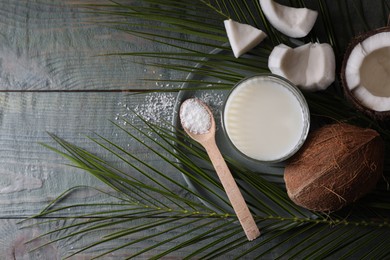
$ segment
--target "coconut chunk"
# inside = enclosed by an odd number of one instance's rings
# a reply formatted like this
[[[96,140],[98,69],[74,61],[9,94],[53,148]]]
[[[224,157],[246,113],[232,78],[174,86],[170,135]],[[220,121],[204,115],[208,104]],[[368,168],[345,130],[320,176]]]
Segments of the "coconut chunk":
[[[268,63],[268,67],[269,67],[272,73],[279,75],[283,77],[287,78],[289,77],[285,74],[285,70],[281,67],[287,66],[282,62],[284,61],[283,57],[285,57],[291,53],[290,51],[290,47],[286,46],[288,45],[281,44],[274,48],[269,57]]]
[[[304,37],[310,32],[314,25],[318,16],[318,12],[307,8],[296,8],[282,5],[277,3],[272,0],[259,0],[262,9],[264,14],[270,23],[279,31],[288,36],[295,38],[299,38]]]
[[[243,24],[230,19],[224,21],[226,32],[233,52],[235,57],[237,58],[250,50],[260,43],[263,39],[267,37],[267,36],[263,31],[256,28],[252,26],[247,24]]]
[[[349,89],[352,90],[360,86],[364,86],[371,93],[377,96],[390,97],[390,73],[390,48],[389,44],[390,38],[390,31],[376,34],[357,44],[352,50],[348,58],[345,69],[345,78]]]
[[[372,36],[363,41],[361,44],[366,54],[370,53],[378,49],[382,48],[389,47],[389,37],[390,33],[388,32],[381,32],[383,33],[379,33]]]
[[[362,64],[364,60],[366,54],[361,44],[358,44],[353,50],[351,54],[350,59],[348,62],[349,63],[346,68],[345,73],[346,81],[348,82],[348,86],[351,91],[360,85],[360,75],[359,71]]]
[[[351,95],[354,97],[353,102],[358,102],[357,106],[368,113],[382,118],[377,112],[385,112],[390,111],[390,31],[386,30],[375,31],[371,34],[365,37],[361,36],[357,40],[347,51],[346,59],[344,59],[342,73],[343,85],[347,95]]]
[[[335,57],[332,47],[328,44],[309,43],[293,49],[283,44],[276,46],[270,54],[268,62],[268,66],[271,72],[278,75],[286,78],[296,85],[303,89],[310,91],[323,90],[327,88],[335,79]]]
[[[310,132],[308,137],[304,145],[292,159],[286,165],[284,173],[284,178],[288,196],[297,204],[311,210],[329,213],[340,209],[354,202],[374,189],[383,174],[385,151],[384,142],[377,131],[370,129],[366,129],[342,123],[326,125]]]
[[[306,70],[306,81],[305,85],[309,88],[314,88],[314,90],[321,90],[326,89],[329,85],[333,83],[335,79],[335,56],[332,47],[328,44],[316,44],[311,44],[310,49],[308,64]]]
[[[353,95],[365,106],[373,110],[382,112],[390,110],[390,97],[382,97],[376,96],[372,94],[363,86],[359,86],[353,91]]]
[[[306,82],[306,77],[302,77],[302,64],[306,64],[308,61],[309,50],[310,46],[309,44],[303,45],[292,50],[292,48],[283,44],[280,44],[274,48],[269,57],[268,66],[272,73],[286,78],[296,85],[304,85]]]

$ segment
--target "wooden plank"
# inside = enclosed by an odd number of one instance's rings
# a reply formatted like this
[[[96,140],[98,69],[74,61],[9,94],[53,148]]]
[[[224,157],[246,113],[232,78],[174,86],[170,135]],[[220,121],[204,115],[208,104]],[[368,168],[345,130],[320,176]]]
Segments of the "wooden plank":
[[[161,164],[157,157],[150,153],[150,151],[115,127],[109,120],[122,124],[121,117],[140,125],[140,120],[136,120],[130,109],[135,109],[145,116],[150,115],[151,120],[165,114],[165,119],[171,115],[175,99],[175,95],[162,93],[130,96],[119,93],[0,93],[0,190],[0,217],[26,217],[39,211],[46,204],[68,188],[77,185],[94,185],[103,186],[99,182],[82,171],[63,165],[68,161],[38,143],[42,142],[51,145],[56,145],[46,132],[53,133],[69,141],[98,154],[104,154],[104,158],[110,161],[112,157],[108,156],[91,141],[85,137],[95,132],[121,145],[147,162]],[[160,108],[156,107],[160,99],[164,101]],[[90,194],[91,198],[97,194]],[[135,170],[131,172],[137,174]]]
[[[101,237],[108,234],[107,231],[96,232],[91,235],[80,234],[74,237],[61,240],[37,250],[31,250],[45,243],[47,243],[58,237],[50,236],[46,236],[30,242],[30,240],[50,230],[77,223],[77,220],[72,219],[64,220],[55,220],[45,225],[37,225],[26,228],[27,223],[22,223],[18,220],[10,219],[0,219],[0,251],[2,259],[45,259],[56,260],[62,259],[66,256],[79,250],[84,246],[94,242]],[[186,223],[182,220],[178,220],[172,224],[167,225],[165,228],[172,229],[168,234],[162,234],[161,236],[151,237],[147,240],[140,242],[136,242],[136,240],[162,231],[161,227],[155,228],[147,232],[143,231],[94,247],[71,258],[75,260],[88,259],[125,244],[134,241],[134,243],[120,250],[110,253],[101,259],[124,259],[156,243],[162,242],[166,239],[179,235],[180,233],[189,229],[196,229],[197,225],[190,225],[176,229],[174,227]],[[137,259],[148,259],[182,242],[184,238],[188,239],[188,236],[183,236],[185,237],[170,241],[139,256]],[[166,256],[166,259],[182,259],[193,251],[195,247],[202,246],[206,246],[215,239],[218,239],[219,235],[206,241],[198,242],[196,246],[190,246],[176,251]],[[134,225],[141,225],[145,221],[137,220],[116,227],[113,231],[123,230]],[[195,232],[199,234],[208,230],[208,228],[200,227]],[[234,257],[235,253],[233,249],[233,252],[227,253],[225,257]],[[74,232],[81,231],[85,226],[73,229]],[[63,232],[60,232],[60,237],[67,234]],[[34,221],[35,225],[38,222]]]
[[[102,89],[106,90],[119,89],[134,89],[155,87],[154,83],[147,82],[140,79],[154,79],[171,77],[170,72],[165,70],[149,69],[133,62],[147,62],[142,58],[135,58],[119,56],[104,56],[104,54],[115,53],[147,51],[169,51],[168,47],[161,44],[154,44],[149,41],[103,26],[100,22],[106,19],[111,21],[113,17],[96,18],[96,15],[86,13],[86,9],[81,8],[75,4],[86,3],[82,1],[78,3],[71,1],[50,1],[46,0],[36,1],[21,0],[16,2],[12,1],[0,0],[0,57],[1,61],[0,76],[0,90],[81,90]],[[108,3],[104,1],[94,1],[94,3]]]

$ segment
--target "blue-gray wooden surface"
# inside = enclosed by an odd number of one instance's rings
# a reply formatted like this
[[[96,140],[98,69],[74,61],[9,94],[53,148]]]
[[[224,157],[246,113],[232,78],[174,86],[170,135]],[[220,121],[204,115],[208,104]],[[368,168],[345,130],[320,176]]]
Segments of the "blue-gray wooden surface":
[[[64,165],[66,160],[45,148],[38,143],[55,144],[46,132],[51,132],[83,147],[98,152],[97,147],[84,137],[95,131],[113,141],[126,145],[129,150],[146,161],[156,165],[160,163],[157,158],[141,146],[118,131],[110,121],[116,121],[119,116],[127,116],[128,108],[136,109],[152,116],[156,115],[148,111],[150,103],[161,101],[161,96],[143,95],[128,95],[117,90],[134,90],[161,86],[166,84],[159,80],[186,76],[155,68],[147,68],[137,63],[145,60],[116,56],[100,56],[106,53],[144,51],[169,51],[168,47],[143,40],[118,31],[106,28],[97,24],[95,16],[82,11],[74,5],[82,3],[107,3],[103,0],[0,0],[0,259],[58,259],[78,249],[81,241],[90,239],[86,237],[79,237],[62,241],[39,251],[28,252],[34,244],[25,245],[24,242],[45,231],[38,228],[24,228],[19,222],[23,219],[37,213],[62,192],[71,187],[78,185],[89,185],[108,189],[103,184],[83,171]],[[100,201],[106,199],[91,190],[84,190],[68,198],[68,202],[77,201]],[[104,259],[120,259],[154,241],[147,241],[109,256]],[[173,93],[169,98],[165,113],[160,114],[169,118],[172,113],[172,103],[176,97]],[[96,252],[87,252],[71,259],[89,259]],[[172,254],[171,259],[180,259],[190,248]],[[59,228],[66,223],[59,219],[52,224]],[[181,175],[172,174],[177,180],[183,182]],[[157,253],[165,248],[158,248],[150,254]],[[145,232],[133,238],[149,235]],[[153,79],[149,83],[141,78]]]
[[[117,91],[153,87],[160,85],[159,79],[172,77],[169,72],[151,68],[146,69],[131,58],[124,59],[118,56],[100,56],[107,53],[148,50],[157,51],[165,51],[167,47],[160,46],[96,24],[95,16],[84,12],[73,5],[83,3],[105,3],[105,1],[37,0],[0,0],[0,259],[57,259],[77,249],[80,244],[78,240],[67,240],[39,251],[28,252],[33,245],[23,244],[43,230],[22,228],[20,220],[37,213],[53,199],[68,188],[78,185],[88,185],[105,188],[104,185],[84,172],[65,165],[66,160],[45,148],[38,143],[54,144],[46,132],[51,132],[81,146],[95,150],[96,146],[85,138],[93,131],[119,143],[127,145],[129,150],[148,162],[159,163],[147,150],[139,146],[132,140],[120,134],[110,121],[115,121],[118,117],[126,114],[127,107],[147,110],[144,104],[159,101],[151,96],[128,95]],[[92,191],[86,191],[71,198],[98,202],[102,198]],[[110,255],[107,259],[120,259],[137,249],[128,248],[120,253]],[[176,100],[173,94],[169,99],[166,114],[172,114],[172,101]],[[82,254],[72,259],[89,259],[95,252]],[[150,83],[138,79],[141,78],[156,79]],[[112,90],[112,92],[101,92],[93,90]],[[172,256],[181,257],[180,251]],[[56,225],[62,226],[63,222],[59,221]],[[147,245],[143,243],[136,248]],[[77,239],[88,239],[83,236]]]

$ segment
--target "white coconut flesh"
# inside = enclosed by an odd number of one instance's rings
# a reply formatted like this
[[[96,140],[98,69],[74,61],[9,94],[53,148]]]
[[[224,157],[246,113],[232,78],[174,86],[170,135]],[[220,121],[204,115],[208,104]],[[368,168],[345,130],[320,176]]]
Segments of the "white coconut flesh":
[[[386,111],[390,110],[390,32],[382,32],[369,37],[355,46],[351,52],[348,58],[345,69],[345,77],[346,83],[352,94],[362,105],[375,111]]]
[[[276,46],[270,54],[268,62],[268,66],[271,72],[287,79],[302,89],[310,91],[325,90],[335,79],[335,58],[333,50],[330,45],[325,43],[321,44],[317,43],[310,43],[294,48],[289,47],[283,44]]]
[[[243,24],[230,19],[224,21],[226,32],[233,52],[236,59],[253,48],[268,36],[262,31],[252,26],[247,24]]]
[[[277,3],[272,0],[259,0],[262,9],[264,14],[268,20],[272,25],[276,29],[286,35],[295,38],[299,38],[304,37],[310,32],[314,25],[318,16],[318,12],[307,8],[296,8],[283,5]]]

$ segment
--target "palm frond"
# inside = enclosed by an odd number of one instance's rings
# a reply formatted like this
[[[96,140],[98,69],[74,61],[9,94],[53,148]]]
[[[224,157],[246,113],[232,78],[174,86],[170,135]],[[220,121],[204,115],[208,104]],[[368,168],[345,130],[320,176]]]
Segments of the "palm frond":
[[[76,237],[81,234],[92,239],[73,252],[69,252],[68,258],[115,241],[115,245],[95,256],[100,257],[138,244],[151,239],[156,242],[131,253],[128,258],[149,255],[156,259],[190,247],[192,252],[187,251],[187,258],[213,259],[224,256],[235,258],[339,258],[384,258],[390,256],[389,217],[390,202],[388,187],[379,187],[364,199],[342,211],[330,215],[311,212],[300,208],[290,201],[280,180],[269,179],[270,174],[252,171],[231,158],[226,159],[263,234],[254,242],[248,242],[241,229],[219,182],[210,173],[211,166],[205,151],[172,125],[156,125],[140,117],[141,127],[126,119],[124,125],[113,122],[114,127],[145,148],[165,164],[164,168],[156,168],[130,152],[124,147],[97,133],[88,139],[106,152],[108,157],[115,158],[118,164],[110,163],[101,157],[74,145],[53,134],[49,134],[59,147],[45,146],[69,160],[72,166],[87,171],[107,185],[111,191],[96,190],[111,199],[111,203],[83,203],[61,206],[69,195],[80,187],[66,191],[51,203],[39,214],[25,221],[42,218],[36,225],[51,227],[50,217],[59,215],[79,221],[43,233],[40,237],[48,237],[52,241],[43,243],[42,246]],[[307,1],[301,0],[289,1],[294,7],[311,6],[319,10],[319,21],[310,35],[297,42],[279,33],[269,24],[262,11],[258,1],[218,0],[145,0],[137,3],[125,4],[112,1],[103,5],[83,5],[84,10],[107,20],[104,25],[141,38],[166,46],[167,52],[142,51],[114,54],[126,57],[141,57],[149,60],[145,64],[200,76],[196,78],[169,79],[164,82],[191,84],[191,89],[206,89],[229,88],[245,76],[268,70],[267,61],[269,53],[276,44],[284,43],[292,46],[310,41],[328,42],[334,47],[338,64],[351,37],[362,30],[370,30],[364,1],[339,1],[335,4],[327,0]],[[390,134],[388,123],[377,122],[354,110],[345,100],[340,89],[338,79],[327,91],[319,93],[304,93],[313,116],[325,121],[344,121],[378,129],[389,148]],[[244,57],[236,59],[232,56],[223,27],[223,20],[229,18],[252,25],[267,31],[268,39]],[[372,1],[373,5],[383,7],[383,26],[387,21],[388,1]],[[181,181],[182,176],[212,195],[201,194]],[[389,178],[390,160],[386,157],[385,178]],[[79,213],[66,214],[69,209],[79,209]],[[178,191],[190,195],[185,197],[178,196]],[[344,26],[336,26],[334,21],[341,21]],[[136,237],[148,231],[148,236]],[[104,236],[93,236],[98,231]],[[165,91],[178,91],[178,89],[169,89]],[[126,238],[138,237],[130,241]]]
[[[308,257],[324,257],[337,253],[354,256],[372,244],[375,239],[380,238],[390,242],[389,238],[383,238],[385,232],[389,231],[390,225],[386,217],[378,217],[379,213],[371,216],[366,215],[361,219],[354,213],[349,219],[342,215],[327,216],[302,210],[290,201],[281,187],[265,180],[257,173],[231,166],[238,178],[243,180],[256,199],[249,197],[250,205],[258,224],[265,234],[254,243],[247,242],[239,225],[235,224],[236,218],[232,211],[217,205],[229,204],[221,196],[219,203],[209,206],[193,200],[185,199],[167,190],[161,181],[168,182],[169,187],[177,186],[182,189],[190,190],[162,172],[156,178],[156,169],[144,163],[148,171],[134,168],[151,179],[151,184],[143,184],[134,177],[123,172],[101,159],[96,158],[85,151],[53,135],[52,136],[67,152],[67,156],[75,165],[106,181],[115,190],[121,195],[112,197],[120,202],[111,204],[118,209],[104,211],[99,204],[84,204],[61,207],[55,207],[67,193],[62,194],[56,201],[36,217],[45,217],[65,211],[70,207],[79,207],[88,208],[92,213],[78,215],[73,217],[84,219],[81,223],[73,224],[48,232],[42,236],[59,236],[43,246],[82,234],[87,235],[98,230],[107,230],[107,235],[71,254],[70,256],[114,240],[132,235],[158,226],[164,230],[130,242],[124,243],[101,254],[103,255],[127,247],[154,236],[160,236],[174,230],[180,233],[173,235],[164,242],[159,242],[134,254],[137,256],[159,247],[166,243],[177,244],[167,250],[159,253],[156,257],[160,257],[190,246],[194,249],[190,255],[212,258],[226,254],[233,254],[238,248],[240,253],[237,257],[243,257],[247,255],[267,256],[277,247],[281,256]],[[149,135],[148,145],[143,138],[137,140],[159,156],[163,156],[168,165],[173,166],[177,160],[194,170],[198,167],[185,158],[189,152],[194,153],[193,146],[188,139],[181,143],[179,152],[172,154],[172,140],[176,140],[172,135],[172,131],[146,122],[144,122],[159,139]],[[105,148],[108,153],[121,160],[125,160],[131,165],[130,159],[125,159],[124,154],[139,162],[134,155],[128,154],[124,148],[99,135],[90,140]],[[141,218],[148,220],[141,226],[134,226],[111,232],[107,229],[125,223],[129,224]],[[214,190],[222,189],[214,179],[206,178],[201,181]],[[133,138],[137,136],[124,126],[115,125]],[[183,168],[176,168],[189,177],[194,173]],[[199,233],[198,224],[207,228],[203,233]],[[207,201],[207,198],[192,192],[193,196]],[[71,230],[78,227],[77,231],[60,234],[65,230]],[[161,153],[161,149],[169,153],[170,159]],[[187,230],[180,230],[184,226],[193,226]],[[197,169],[198,174],[207,174],[200,169]],[[207,155],[199,156],[207,161]],[[201,243],[213,239],[212,243]],[[130,126],[139,133],[140,129]],[[155,218],[159,216],[163,216],[160,221]],[[389,249],[380,255],[390,253]],[[259,199],[256,191],[262,194]],[[145,196],[151,192],[156,195]],[[117,181],[126,182],[125,186]],[[196,153],[205,153],[199,149]],[[177,222],[174,228],[170,225]],[[286,244],[292,245],[286,249]],[[354,209],[349,209],[349,214]],[[330,240],[325,244],[321,243]]]

